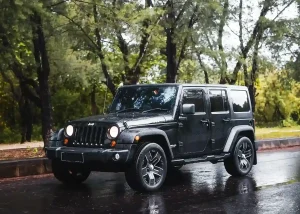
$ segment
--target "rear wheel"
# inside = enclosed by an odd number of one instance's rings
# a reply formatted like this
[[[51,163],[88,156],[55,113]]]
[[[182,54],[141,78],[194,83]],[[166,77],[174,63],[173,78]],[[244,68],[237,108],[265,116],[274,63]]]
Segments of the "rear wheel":
[[[161,187],[165,180],[167,173],[167,159],[164,151],[160,145],[150,142],[152,143],[146,143],[138,149],[136,157],[131,165],[125,173],[125,177],[128,184],[132,189],[139,191],[146,191],[148,192],[157,190]]]
[[[242,137],[240,138],[239,138],[235,146],[232,156],[224,161],[225,168],[228,173],[234,176],[243,176],[248,174],[251,170],[253,165],[254,157],[254,148],[252,143],[250,139],[246,137]]]
[[[90,170],[85,169],[83,166],[76,166],[78,167],[73,166],[71,167],[66,164],[61,162],[62,161],[54,160],[52,162],[52,171],[56,179],[66,184],[79,184],[83,182],[88,178],[90,174]]]

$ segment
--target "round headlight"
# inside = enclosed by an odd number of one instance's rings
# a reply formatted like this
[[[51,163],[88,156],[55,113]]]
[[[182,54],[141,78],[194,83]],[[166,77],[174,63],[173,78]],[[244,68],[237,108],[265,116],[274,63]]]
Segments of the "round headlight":
[[[116,138],[118,136],[119,132],[119,128],[116,126],[112,126],[109,130],[109,134],[111,138]]]
[[[66,133],[68,136],[72,136],[74,131],[74,129],[72,125],[68,125],[66,128]]]

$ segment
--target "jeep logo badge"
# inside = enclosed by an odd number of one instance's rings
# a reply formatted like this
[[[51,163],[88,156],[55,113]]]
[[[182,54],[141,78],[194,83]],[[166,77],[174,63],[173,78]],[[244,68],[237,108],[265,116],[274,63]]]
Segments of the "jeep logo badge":
[[[88,123],[88,126],[93,126],[95,124],[93,123]]]

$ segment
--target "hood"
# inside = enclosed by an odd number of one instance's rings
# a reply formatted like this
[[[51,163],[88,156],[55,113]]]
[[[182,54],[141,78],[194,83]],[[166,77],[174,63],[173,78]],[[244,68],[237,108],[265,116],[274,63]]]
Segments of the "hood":
[[[154,113],[139,113],[133,112],[135,113],[121,113],[115,114],[117,113],[112,113],[105,115],[99,115],[87,117],[75,120],[71,122],[96,122],[101,123],[116,124],[116,123],[120,126],[122,126],[125,121],[129,127],[132,127],[145,125],[149,124],[162,123],[172,121],[172,115],[168,114]]]

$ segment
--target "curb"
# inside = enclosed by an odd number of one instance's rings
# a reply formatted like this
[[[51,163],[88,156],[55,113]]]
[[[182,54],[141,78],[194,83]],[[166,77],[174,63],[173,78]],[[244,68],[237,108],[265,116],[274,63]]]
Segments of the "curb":
[[[296,138],[285,138],[273,139],[269,139],[261,140],[257,141],[258,145],[258,150],[275,149],[285,148],[289,147],[300,146],[300,138],[298,137],[294,137]]]
[[[0,161],[0,178],[6,178],[19,177],[33,175],[38,175],[50,173],[52,172],[51,163],[47,158],[36,158],[34,159],[15,160],[9,161]]]
[[[8,161],[0,161],[0,178],[8,178],[35,175],[47,174],[52,172],[51,161],[46,158],[35,158],[33,159],[14,160]],[[284,138],[280,139],[271,139],[261,140],[257,141],[258,145],[258,150],[260,151],[269,149],[284,148],[298,146],[300,146],[300,138]]]

